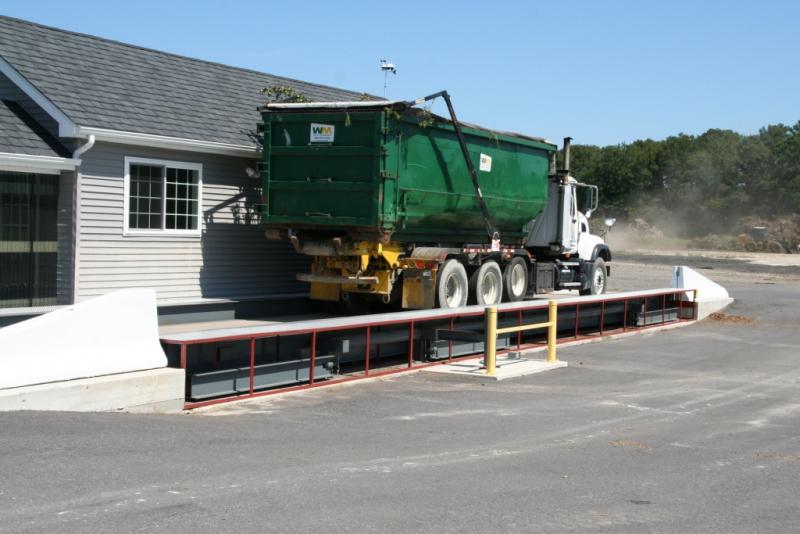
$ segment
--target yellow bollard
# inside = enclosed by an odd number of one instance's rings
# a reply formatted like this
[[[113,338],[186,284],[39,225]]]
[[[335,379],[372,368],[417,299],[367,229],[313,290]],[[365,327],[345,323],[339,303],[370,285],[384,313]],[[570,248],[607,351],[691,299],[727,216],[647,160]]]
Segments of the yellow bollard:
[[[497,309],[494,307],[487,307],[485,311],[485,360],[486,374],[489,376],[495,376],[496,358],[497,321]]]
[[[548,321],[549,323],[547,337],[547,363],[554,363],[557,361],[556,348],[557,326],[557,309],[558,305],[556,300],[550,300],[548,304]]]

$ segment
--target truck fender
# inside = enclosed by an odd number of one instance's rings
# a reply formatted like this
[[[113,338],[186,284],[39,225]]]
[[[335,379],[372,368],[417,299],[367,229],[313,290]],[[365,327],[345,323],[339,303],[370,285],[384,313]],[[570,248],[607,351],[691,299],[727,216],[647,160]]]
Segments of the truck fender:
[[[602,258],[606,263],[606,276],[610,276],[611,272],[611,268],[608,264],[612,258],[610,250],[608,246],[604,244],[597,244],[594,249],[590,261],[586,261],[581,267],[582,277],[582,289],[586,289],[590,280],[592,280],[594,273],[594,261],[598,258]]]
[[[604,244],[599,244],[594,247],[591,257],[592,262],[600,256],[604,261],[609,262],[612,260],[611,252],[608,246]]]
[[[413,250],[409,258],[414,259],[436,261],[442,263],[450,256],[460,254],[460,249],[439,247],[415,247]]]

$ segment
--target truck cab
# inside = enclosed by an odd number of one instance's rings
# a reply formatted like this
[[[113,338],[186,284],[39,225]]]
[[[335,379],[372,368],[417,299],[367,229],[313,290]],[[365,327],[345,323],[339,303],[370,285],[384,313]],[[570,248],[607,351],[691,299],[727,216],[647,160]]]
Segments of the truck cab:
[[[605,292],[607,280],[611,270],[607,263],[611,261],[611,252],[602,237],[591,233],[589,219],[599,205],[598,186],[581,183],[572,176],[569,168],[571,139],[567,137],[564,141],[564,168],[555,172],[555,157],[551,162],[548,202],[540,214],[529,223],[526,247],[538,261],[553,262],[556,273],[551,289],[577,289],[582,295],[601,294]],[[540,287],[538,293],[549,288]],[[578,210],[582,203],[585,211]]]

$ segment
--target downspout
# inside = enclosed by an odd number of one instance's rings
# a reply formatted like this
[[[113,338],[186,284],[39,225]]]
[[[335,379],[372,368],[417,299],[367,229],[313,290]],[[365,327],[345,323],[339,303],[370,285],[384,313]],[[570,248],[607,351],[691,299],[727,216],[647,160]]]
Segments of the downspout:
[[[94,146],[96,138],[94,134],[90,134],[86,143],[77,149],[73,154],[73,159],[80,160],[80,156],[89,150]]]
[[[73,304],[78,302],[79,285],[80,257],[79,235],[81,220],[81,181],[80,157],[94,146],[96,140],[94,134],[90,134],[86,143],[74,151],[73,155],[73,159],[78,160],[78,165],[76,168],[75,188],[73,194],[73,245],[74,249],[73,254],[73,276],[72,299]]]

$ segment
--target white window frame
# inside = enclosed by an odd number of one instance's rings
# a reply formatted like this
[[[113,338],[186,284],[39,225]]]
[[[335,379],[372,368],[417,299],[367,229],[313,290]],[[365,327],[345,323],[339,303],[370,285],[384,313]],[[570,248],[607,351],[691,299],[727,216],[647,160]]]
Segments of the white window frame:
[[[199,163],[126,156],[124,160],[124,217],[123,236],[139,236],[143,235],[156,236],[200,236],[203,222],[202,215],[203,165]],[[162,179],[162,218],[161,229],[143,229],[129,228],[130,192],[130,168],[132,164],[159,166],[196,171],[198,178],[198,198],[197,229],[188,230],[182,229],[165,229],[166,211],[166,181]]]

